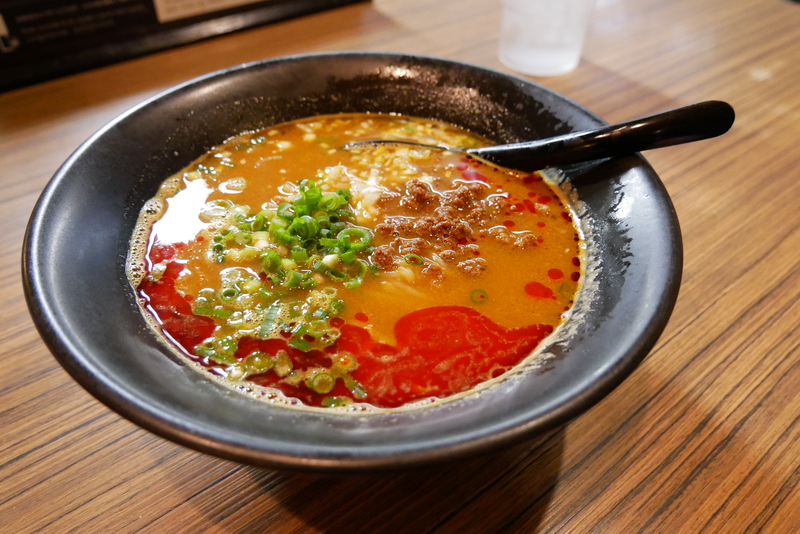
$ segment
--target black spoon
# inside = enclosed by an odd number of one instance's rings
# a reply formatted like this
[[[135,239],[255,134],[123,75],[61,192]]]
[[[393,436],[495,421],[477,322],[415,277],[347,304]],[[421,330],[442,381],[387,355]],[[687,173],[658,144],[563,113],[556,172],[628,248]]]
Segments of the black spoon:
[[[719,101],[707,101],[678,108],[654,115],[596,129],[563,135],[539,140],[477,148],[460,149],[396,140],[376,140],[355,142],[344,145],[345,149],[368,144],[404,144],[457,151],[472,155],[504,167],[529,172],[552,166],[627,155],[646,150],[676,145],[716,137],[728,131],[734,122],[735,112],[729,104]]]

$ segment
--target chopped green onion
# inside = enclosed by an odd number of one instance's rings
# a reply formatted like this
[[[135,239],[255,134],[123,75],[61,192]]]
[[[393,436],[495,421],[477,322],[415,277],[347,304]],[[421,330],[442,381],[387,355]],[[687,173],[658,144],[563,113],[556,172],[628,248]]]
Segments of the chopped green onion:
[[[288,375],[292,372],[293,368],[293,364],[287,352],[283,350],[279,350],[276,355],[276,360],[274,368],[276,373],[279,377],[284,377]]]
[[[327,211],[332,211],[338,208],[346,202],[339,194],[335,193],[324,193],[319,203],[319,207]]]
[[[345,252],[340,255],[340,260],[344,263],[348,264],[352,262],[357,259],[357,256],[356,251],[352,250],[348,250],[350,251]]]
[[[220,298],[225,301],[230,301],[234,300],[238,297],[240,293],[238,289],[233,288],[229,288],[224,290],[220,293]]]
[[[348,280],[346,280],[345,284],[348,289],[355,289],[360,286],[367,271],[367,266],[361,259],[357,259],[350,265],[348,269],[351,273],[355,270],[355,274],[352,274]]]
[[[288,227],[288,223],[285,221],[277,217],[271,219],[268,228],[268,232],[273,233],[279,229],[284,229]]]
[[[486,302],[488,299],[488,293],[481,289],[475,289],[470,294],[470,299],[473,303],[480,304]]]
[[[404,256],[406,263],[417,266],[425,264],[425,259],[416,254],[408,254]]]
[[[316,208],[320,201],[323,196],[321,189],[318,187],[311,187],[304,192],[302,199],[307,206],[312,209]],[[309,182],[309,183],[313,185],[313,182]]]
[[[339,315],[343,312],[345,308],[345,304],[344,300],[340,299],[335,299],[331,301],[329,309],[331,315]]]
[[[259,250],[253,247],[245,246],[239,253],[239,261],[251,261],[257,259],[259,256]]]
[[[265,339],[269,337],[273,329],[276,325],[278,317],[280,316],[283,309],[283,303],[275,302],[268,308],[259,331],[259,338]]]
[[[313,269],[323,274],[329,270],[329,268],[326,264],[321,261],[323,260],[317,260],[312,266]]]
[[[218,339],[210,338],[195,347],[195,352],[199,355],[210,359],[218,363],[232,364],[237,362],[234,355],[238,347],[238,342],[233,338],[228,336]]]
[[[290,244],[292,241],[292,235],[287,231],[283,229],[277,228],[273,233],[274,238],[281,243],[286,244]]]
[[[214,308],[211,313],[210,315],[218,318],[225,319],[229,318],[232,314],[233,313],[231,310],[227,310],[223,308]]]
[[[267,355],[261,352],[253,352],[244,361],[248,371],[253,374],[262,373],[271,369],[274,365],[274,360]]]
[[[368,246],[372,239],[372,235],[370,231],[364,228],[346,228],[337,235],[338,240],[344,240],[349,244],[349,248],[355,250],[359,250]],[[352,242],[354,237],[358,242]]]
[[[346,353],[340,353],[336,360],[334,362],[334,366],[337,367],[346,372],[352,371],[356,368],[357,364],[356,358],[352,354]]]
[[[270,250],[261,253],[261,257],[262,267],[266,272],[273,272],[280,266],[281,262],[281,258],[279,254],[274,250]]]
[[[294,205],[294,218],[298,218],[302,216],[308,216],[310,213],[310,208],[305,204],[300,201],[296,201]]]
[[[309,387],[316,393],[323,394],[329,393],[335,387],[335,377],[328,373],[322,372],[313,376],[308,382]]]
[[[336,280],[345,280],[347,277],[346,273],[343,272],[336,269],[329,269],[327,273],[330,277]]]
[[[314,348],[312,344],[301,337],[294,337],[289,340],[287,344],[292,347],[304,352],[308,352]]]
[[[289,230],[302,238],[307,239],[314,237],[319,233],[320,227],[316,219],[308,215],[304,215],[294,219],[290,225]]]
[[[316,320],[310,322],[307,326],[306,333],[314,337],[321,337],[322,335],[329,334],[333,329],[326,320]]]
[[[260,279],[256,278],[249,278],[242,282],[241,286],[243,291],[249,293],[253,293],[258,291],[262,286]]]
[[[236,243],[240,245],[248,245],[252,240],[252,233],[245,231],[240,231],[236,233],[235,238]]]
[[[294,211],[295,209],[293,205],[287,202],[283,202],[285,203],[280,204],[277,211],[277,216],[282,219],[288,222],[292,221],[295,215]]]
[[[283,286],[287,288],[298,287],[303,280],[305,276],[301,273],[293,270],[287,271],[287,276],[284,282]]]
[[[310,277],[307,277],[301,282],[300,287],[305,289],[318,287],[317,286],[317,281]]]
[[[221,290],[206,289],[199,291],[193,306],[196,314],[214,318],[218,325],[215,336],[196,347],[197,354],[219,363],[227,363],[230,379],[239,380],[274,368],[277,375],[297,385],[305,380],[324,393],[329,390],[326,382],[333,382],[348,372],[341,364],[329,373],[293,369],[293,363],[285,350],[274,357],[255,352],[239,362],[235,358],[239,336],[251,319],[244,312],[225,308],[227,302],[234,301],[245,295],[249,298],[259,297],[252,311],[261,323],[254,336],[262,340],[284,338],[288,346],[306,352],[331,346],[341,335],[341,331],[329,324],[329,319],[342,314],[345,306],[333,287],[325,287],[320,291],[311,290],[308,296],[297,296],[297,290],[317,287],[320,272],[352,289],[357,288],[370,268],[360,257],[369,255],[373,234],[368,230],[354,225],[355,217],[349,206],[350,191],[345,189],[326,194],[309,179],[298,183],[298,193],[292,201],[253,214],[248,206],[227,201],[210,201],[207,206],[221,212],[229,225],[210,238],[210,257],[220,263],[259,260],[263,272],[259,278],[242,274],[242,269],[230,270],[231,276],[223,279]],[[351,380],[350,387],[360,399],[366,393],[358,383]]]
[[[351,391],[356,398],[361,399],[367,398],[368,394],[364,387],[357,381],[347,374],[342,377],[346,387]]]
[[[298,246],[292,248],[292,259],[296,262],[305,262],[309,259],[308,251],[304,248]]]

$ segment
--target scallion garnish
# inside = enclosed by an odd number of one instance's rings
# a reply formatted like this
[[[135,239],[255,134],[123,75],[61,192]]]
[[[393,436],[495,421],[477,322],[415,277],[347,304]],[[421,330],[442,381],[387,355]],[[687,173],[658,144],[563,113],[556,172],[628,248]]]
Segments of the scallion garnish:
[[[210,239],[210,259],[220,262],[240,263],[258,260],[262,272],[257,275],[245,267],[231,266],[219,292],[209,290],[196,298],[194,309],[196,314],[213,318],[218,325],[215,336],[195,348],[198,354],[223,363],[231,363],[230,374],[238,380],[269,366],[278,374],[299,382],[306,371],[292,370],[290,358],[286,355],[284,364],[281,359],[232,361],[240,335],[252,335],[261,339],[285,339],[290,347],[306,352],[331,346],[342,333],[328,321],[344,312],[344,302],[336,296],[337,289],[329,286],[320,291],[315,290],[322,276],[352,290],[361,286],[368,271],[376,272],[375,265],[368,264],[373,234],[368,229],[354,226],[355,216],[349,207],[350,191],[323,192],[313,181],[303,180],[298,185],[297,196],[291,201],[251,214],[248,206],[211,201],[213,209],[224,211],[229,225]],[[333,375],[320,375],[313,383],[323,393],[325,376],[340,377],[337,370]],[[250,308],[246,317],[238,307],[253,298],[256,308]],[[260,321],[255,328],[241,326],[255,321]]]
[[[301,262],[306,262],[309,257],[307,249],[300,246],[296,246],[292,248],[292,259],[296,262],[300,263]]]
[[[287,272],[286,278],[283,285],[287,288],[297,287],[300,285],[304,278],[303,274],[293,270]]]
[[[346,243],[349,250],[361,250],[365,248],[371,243],[372,235],[370,231],[364,228],[346,228],[340,232],[337,236],[341,243]]]
[[[268,250],[261,253],[261,261],[262,267],[265,272],[274,272],[281,264],[281,258],[279,254],[274,250]]]
[[[240,293],[238,289],[234,288],[228,288],[223,290],[220,294],[220,299],[226,301],[230,301],[234,300],[238,297]]]
[[[418,266],[423,265],[425,262],[424,258],[416,254],[406,254],[404,258],[407,264]]]
[[[473,303],[480,304],[486,302],[488,299],[488,293],[481,289],[474,289],[470,294],[470,299]]]
[[[285,202],[280,204],[277,211],[277,216],[285,221],[290,222],[294,219],[295,213],[295,208],[291,203]]]
[[[335,385],[335,379],[330,373],[321,372],[314,375],[308,382],[309,387],[316,393],[323,394],[329,393]]]

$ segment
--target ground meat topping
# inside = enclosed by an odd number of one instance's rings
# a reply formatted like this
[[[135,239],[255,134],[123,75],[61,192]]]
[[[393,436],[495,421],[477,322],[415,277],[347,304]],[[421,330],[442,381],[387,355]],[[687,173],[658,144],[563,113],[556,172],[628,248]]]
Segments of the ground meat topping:
[[[422,273],[429,277],[436,283],[440,281],[444,275],[442,267],[435,263],[430,262],[426,264],[424,268],[422,269]]]
[[[434,210],[434,214],[438,217],[442,218],[455,219],[459,217],[459,211],[455,208],[451,206],[447,205],[443,205],[438,207]]]
[[[514,235],[505,228],[500,226],[489,229],[488,232],[489,236],[501,243],[512,245],[515,243],[516,239]]]
[[[479,230],[482,238],[488,238],[518,249],[524,249],[537,245],[536,236],[531,233],[513,232],[502,225],[507,209],[508,199],[494,193],[494,189],[481,182],[460,183],[453,189],[438,192],[433,184],[420,179],[410,179],[402,186],[400,192],[384,192],[375,203],[383,213],[399,206],[417,214],[386,216],[375,228],[376,235],[382,237],[383,244],[375,249],[372,259],[381,269],[388,270],[401,263],[403,257],[413,254],[425,257],[432,253],[438,255],[443,263],[437,264],[427,260],[421,271],[435,282],[445,277],[448,263],[469,275],[480,275],[487,267],[486,260],[480,257],[474,237]]]
[[[401,197],[400,204],[409,209],[417,211],[431,204],[439,199],[439,196],[432,190],[428,184],[417,179],[411,179],[406,185],[406,196]]]
[[[477,199],[484,195],[487,190],[485,186],[479,183],[470,183],[458,187],[458,188],[447,193],[445,197],[444,204],[459,209],[464,209],[472,207]]]
[[[487,264],[486,260],[482,258],[472,258],[459,263],[455,266],[467,274],[477,276],[481,274],[486,270]]]
[[[393,235],[396,231],[396,226],[392,220],[387,220],[384,222],[380,223],[375,226],[375,230],[377,234],[385,236]]]
[[[379,235],[388,236],[411,235],[415,229],[415,224],[413,220],[403,217],[387,217],[384,221],[376,225],[375,230]]]
[[[392,241],[391,245],[400,255],[404,256],[408,254],[413,254],[422,255],[426,249],[428,249],[430,245],[427,241],[419,238],[407,239],[397,238]]]
[[[466,214],[465,219],[472,224],[479,225],[477,226],[484,227],[487,223],[487,211],[483,206],[477,205]]]
[[[386,191],[380,194],[376,201],[375,206],[379,208],[385,207],[398,198],[400,198],[400,194]]]
[[[453,220],[437,220],[433,227],[434,237],[453,246],[473,236],[473,231],[469,223],[463,220],[451,221]]]
[[[455,251],[448,249],[449,250],[444,250],[439,253],[439,255],[442,259],[444,261],[449,263],[455,261],[457,256]]]
[[[414,226],[416,235],[446,244],[450,248],[473,236],[473,231],[469,223],[463,220],[453,220],[442,217],[423,217],[418,220]]]
[[[522,249],[537,246],[537,238],[532,234],[525,234],[518,236],[513,244],[514,248]]]
[[[371,256],[372,261],[383,270],[389,270],[394,267],[394,254],[391,246],[387,245],[381,245],[383,246],[376,247]]]

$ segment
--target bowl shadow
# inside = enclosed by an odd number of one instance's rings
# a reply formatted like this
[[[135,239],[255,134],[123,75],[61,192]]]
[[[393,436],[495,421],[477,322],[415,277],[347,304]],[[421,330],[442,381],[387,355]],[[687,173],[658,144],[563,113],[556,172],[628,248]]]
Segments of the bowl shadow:
[[[482,533],[521,529],[527,532],[536,532],[546,514],[561,469],[565,437],[563,428],[500,452],[433,468],[394,473],[345,477],[298,475],[288,480],[284,491],[276,496],[281,505],[312,531],[332,533],[336,532],[405,533],[441,532]],[[261,517],[255,517],[240,532],[257,532],[265,526]]]

